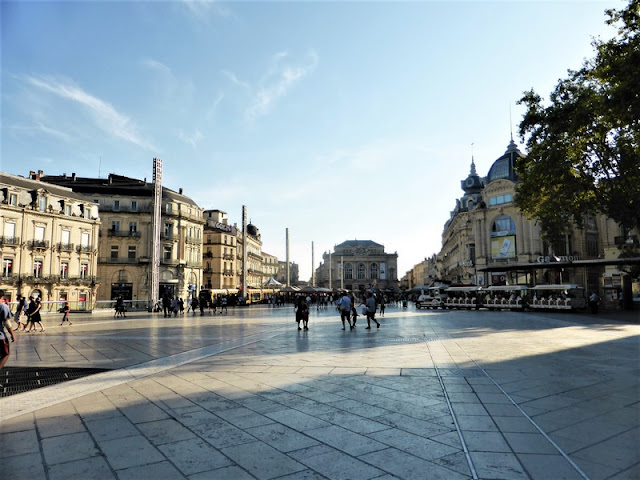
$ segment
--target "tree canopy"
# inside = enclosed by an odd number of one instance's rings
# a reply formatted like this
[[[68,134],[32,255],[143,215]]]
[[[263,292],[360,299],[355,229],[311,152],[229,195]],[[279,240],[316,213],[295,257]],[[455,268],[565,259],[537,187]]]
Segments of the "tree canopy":
[[[526,106],[526,112],[519,126],[519,133],[527,148],[527,156],[519,160],[516,166],[520,181],[515,200],[516,205],[526,214],[538,220],[544,238],[554,244],[558,243],[570,222],[582,226],[585,215],[601,213],[616,221],[626,229],[638,228],[640,221],[640,0],[631,0],[624,10],[607,10],[607,24],[617,26],[617,33],[608,41],[594,40],[595,57],[585,62],[579,71],[568,70],[568,78],[560,80],[550,96],[550,104],[544,105],[543,100],[533,89],[524,93],[518,103]]]

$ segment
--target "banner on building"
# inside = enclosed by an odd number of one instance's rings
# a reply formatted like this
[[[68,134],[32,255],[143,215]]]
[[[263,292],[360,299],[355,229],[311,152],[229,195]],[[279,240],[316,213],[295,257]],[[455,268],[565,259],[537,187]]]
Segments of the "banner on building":
[[[386,280],[386,264],[385,262],[381,262],[380,265],[380,279],[382,280]]]
[[[509,236],[493,238],[491,240],[491,255],[492,259],[501,259],[516,258],[515,239],[514,234]]]

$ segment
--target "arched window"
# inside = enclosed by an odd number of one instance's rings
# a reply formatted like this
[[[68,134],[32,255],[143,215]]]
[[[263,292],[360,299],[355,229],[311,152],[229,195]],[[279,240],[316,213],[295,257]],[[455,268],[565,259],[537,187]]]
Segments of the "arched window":
[[[357,269],[357,279],[361,280],[364,279],[365,279],[366,269],[365,265],[363,263],[359,263]]]
[[[352,264],[348,263],[346,263],[344,269],[344,279],[353,279],[353,271]]]
[[[494,259],[507,259],[516,257],[516,228],[515,223],[511,217],[504,215],[497,217],[492,224],[491,235],[491,257]]]
[[[373,262],[370,266],[370,278],[373,279],[378,279],[378,264],[374,263]]]
[[[515,223],[511,217],[503,215],[496,218],[492,226],[492,230],[491,235],[493,237],[509,235],[515,235],[516,231]]]

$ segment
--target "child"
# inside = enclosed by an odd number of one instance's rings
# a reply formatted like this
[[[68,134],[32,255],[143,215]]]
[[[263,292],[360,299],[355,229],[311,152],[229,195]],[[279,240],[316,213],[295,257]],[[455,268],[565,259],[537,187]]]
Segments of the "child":
[[[72,324],[69,319],[69,315],[70,309],[68,302],[65,302],[64,307],[63,305],[62,311],[64,314],[60,324],[61,327],[63,325],[64,321],[66,321],[70,324],[68,325],[72,325]]]

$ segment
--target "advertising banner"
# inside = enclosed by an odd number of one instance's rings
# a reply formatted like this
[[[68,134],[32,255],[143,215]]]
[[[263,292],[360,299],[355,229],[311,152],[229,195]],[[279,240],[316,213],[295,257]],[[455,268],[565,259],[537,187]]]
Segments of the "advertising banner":
[[[381,262],[380,265],[380,279],[382,280],[386,280],[386,264],[385,262]]]
[[[513,235],[490,239],[491,241],[491,255],[492,259],[501,259],[516,258],[515,240],[515,236]]]

